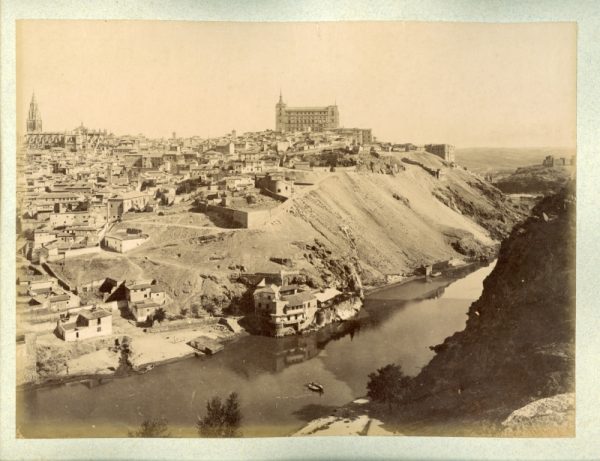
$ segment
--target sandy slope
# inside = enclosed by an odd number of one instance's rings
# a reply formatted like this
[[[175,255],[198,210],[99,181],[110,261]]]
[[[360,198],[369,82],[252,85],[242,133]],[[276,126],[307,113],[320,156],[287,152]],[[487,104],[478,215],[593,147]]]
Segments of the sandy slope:
[[[260,230],[219,228],[207,218],[190,219],[188,211],[153,222],[144,216],[135,217],[135,226],[152,235],[148,242],[125,255],[106,253],[90,258],[74,258],[65,268],[66,275],[79,283],[108,276],[118,279],[140,277],[155,278],[164,285],[174,301],[174,311],[209,298],[219,304],[226,305],[245,291],[244,285],[230,283],[227,276],[242,266],[247,271],[278,271],[284,267],[269,258],[290,258],[294,267],[320,283],[326,267],[334,259],[341,259],[340,268],[345,264],[357,265],[365,284],[383,283],[385,275],[410,272],[420,265],[462,256],[455,250],[457,240],[468,240],[469,245],[477,250],[494,242],[490,235],[497,235],[519,218],[499,191],[464,170],[450,168],[438,158],[426,153],[414,154],[396,153],[397,160],[408,157],[430,168],[444,170],[444,178],[439,180],[418,165],[407,164],[395,175],[355,172],[311,173],[308,178],[316,184],[306,188],[285,204],[282,212],[269,224]],[[318,239],[322,252],[329,252],[325,262],[323,255],[308,254],[307,246],[314,245]],[[338,272],[332,275],[339,282],[345,275]]]

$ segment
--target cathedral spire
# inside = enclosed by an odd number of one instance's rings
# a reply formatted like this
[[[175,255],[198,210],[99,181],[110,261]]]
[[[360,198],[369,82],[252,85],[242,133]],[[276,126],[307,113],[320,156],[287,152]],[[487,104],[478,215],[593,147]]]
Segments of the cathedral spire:
[[[279,103],[281,104],[283,103],[282,94],[281,87],[280,90]]]
[[[40,113],[35,97],[35,92],[33,92],[30,104],[27,122],[27,133],[37,133],[42,131],[42,122]]]

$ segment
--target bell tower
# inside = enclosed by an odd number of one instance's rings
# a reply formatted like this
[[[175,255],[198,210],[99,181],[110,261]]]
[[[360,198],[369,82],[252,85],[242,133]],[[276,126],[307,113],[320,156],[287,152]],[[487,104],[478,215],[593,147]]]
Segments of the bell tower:
[[[286,104],[283,102],[281,90],[280,91],[280,95],[278,103],[276,105],[276,132],[284,132],[287,122]]]
[[[42,132],[42,121],[41,117],[35,97],[35,95],[33,92],[28,114],[27,125],[27,133],[38,133]]]

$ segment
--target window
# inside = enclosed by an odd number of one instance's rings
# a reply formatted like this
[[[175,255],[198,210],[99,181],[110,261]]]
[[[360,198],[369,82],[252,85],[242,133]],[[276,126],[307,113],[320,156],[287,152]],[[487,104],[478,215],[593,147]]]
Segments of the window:
[[[97,328],[97,332],[100,332],[101,330],[101,326],[98,326]]]
[[[79,338],[79,332],[76,332],[76,338]]]
[[[101,320],[99,317],[97,320],[97,324],[100,325],[101,324]]]

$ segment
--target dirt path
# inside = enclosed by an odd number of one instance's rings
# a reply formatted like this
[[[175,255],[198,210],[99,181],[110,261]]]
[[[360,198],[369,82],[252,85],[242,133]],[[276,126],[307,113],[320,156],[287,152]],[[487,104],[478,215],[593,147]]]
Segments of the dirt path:
[[[206,226],[189,224],[185,224],[170,222],[162,222],[150,221],[141,219],[139,220],[129,221],[131,222],[140,223],[153,226],[164,227],[170,227],[168,228],[177,227],[193,229],[202,230],[207,230],[221,232],[231,232],[241,230],[238,228],[222,228],[214,226]]]

